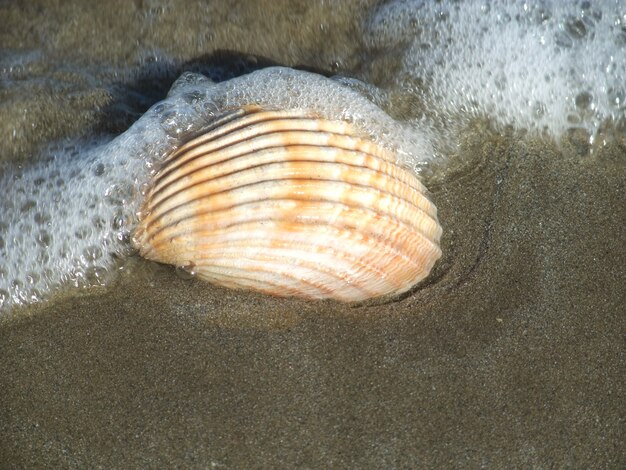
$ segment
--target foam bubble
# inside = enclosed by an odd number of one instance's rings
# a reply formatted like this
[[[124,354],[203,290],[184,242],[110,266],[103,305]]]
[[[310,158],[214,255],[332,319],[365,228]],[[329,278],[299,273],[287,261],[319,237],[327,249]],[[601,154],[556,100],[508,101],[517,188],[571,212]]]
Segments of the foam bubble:
[[[535,1],[425,2],[420,0],[396,0],[379,7],[369,19],[367,40],[372,48],[405,48],[402,73],[397,77],[397,85],[404,87],[409,83],[418,83],[417,92],[428,106],[432,118],[442,124],[458,122],[460,114],[473,115],[487,114],[502,124],[510,124],[533,131],[547,131],[557,138],[572,127],[586,130],[592,139],[605,121],[618,121],[626,118],[626,4],[617,0],[567,2]]]
[[[90,141],[64,142],[51,147],[37,163],[27,168],[6,168],[0,178],[0,189],[6,195],[0,202],[0,260],[0,307],[30,303],[45,297],[62,285],[89,286],[105,282],[111,272],[120,266],[123,259],[133,252],[131,238],[136,226],[144,191],[162,158],[208,125],[225,110],[251,104],[280,109],[310,109],[327,118],[348,120],[383,144],[396,150],[409,163],[414,165],[431,157],[432,151],[427,139],[417,131],[395,122],[379,108],[355,90],[366,89],[374,96],[374,91],[351,80],[333,80],[314,74],[278,67],[261,70],[217,85],[202,75],[186,73],[174,84],[167,98],[150,109],[127,131],[116,138],[105,137]]]
[[[396,151],[407,165],[418,169],[420,165],[432,158],[433,154],[431,145],[426,135],[413,127],[396,122],[376,105],[382,98],[373,87],[357,80],[340,77],[326,78],[320,75],[281,67],[270,67],[213,86],[207,91],[202,87],[207,79],[201,75],[186,73],[173,86],[168,97],[179,96],[195,109],[202,119],[206,119],[205,114],[211,117],[223,110],[247,104],[259,104],[268,108],[283,109],[309,109],[328,119],[343,119],[351,122],[378,143]],[[197,124],[192,128],[197,132]]]

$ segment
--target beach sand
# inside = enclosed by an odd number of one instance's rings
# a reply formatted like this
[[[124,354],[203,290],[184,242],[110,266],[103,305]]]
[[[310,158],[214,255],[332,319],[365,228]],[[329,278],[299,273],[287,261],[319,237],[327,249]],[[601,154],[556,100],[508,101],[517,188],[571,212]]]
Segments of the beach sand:
[[[624,328],[626,297],[626,146],[618,140],[592,152],[574,136],[558,144],[547,138],[533,138],[511,129],[493,129],[488,121],[474,120],[464,129],[458,152],[432,167],[427,181],[443,227],[443,257],[425,283],[399,299],[355,305],[274,298],[219,288],[180,275],[172,268],[132,258],[112,284],[103,287],[62,293],[52,301],[13,311],[0,319],[0,468],[623,468],[626,463],[624,444]],[[380,86],[388,58],[372,58],[365,74],[357,27],[369,2],[347,2],[339,10],[304,2],[215,5],[211,13],[192,2],[173,3],[162,12],[120,1],[105,8],[65,2],[30,2],[26,5],[0,7],[11,21],[3,23],[0,43],[16,50],[39,50],[35,64],[23,66],[24,82],[6,90],[0,108],[2,136],[17,126],[18,137],[0,139],[0,152],[14,162],[24,162],[42,145],[55,139],[98,131],[121,132],[148,106],[162,98],[182,67],[206,65],[225,74],[267,62],[374,77]],[[153,48],[177,59],[176,64],[149,61],[138,80],[115,81],[111,69],[135,63],[137,51]],[[319,39],[319,24],[326,25],[324,45]],[[239,51],[256,57],[228,53],[213,54],[217,50]],[[295,41],[281,39],[296,30]]]

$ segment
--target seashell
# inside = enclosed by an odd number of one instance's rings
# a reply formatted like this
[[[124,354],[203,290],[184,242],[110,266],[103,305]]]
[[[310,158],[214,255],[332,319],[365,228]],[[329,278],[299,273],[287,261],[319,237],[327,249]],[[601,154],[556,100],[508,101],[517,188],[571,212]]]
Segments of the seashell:
[[[399,165],[393,151],[383,147],[345,121],[324,119],[309,111],[265,109],[259,106],[246,106],[223,113],[203,133],[184,144],[166,158],[146,195],[134,241],[141,254],[148,259],[185,267],[207,281],[227,287],[251,289],[275,295],[355,301],[404,292],[426,277],[441,254],[439,243],[441,232],[434,206],[425,195],[426,190],[413,172]]]

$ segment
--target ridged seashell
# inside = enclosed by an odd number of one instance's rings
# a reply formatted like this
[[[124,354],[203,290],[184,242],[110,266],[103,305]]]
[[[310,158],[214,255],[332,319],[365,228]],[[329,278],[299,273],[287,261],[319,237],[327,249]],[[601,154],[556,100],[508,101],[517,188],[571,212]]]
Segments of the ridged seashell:
[[[434,206],[424,194],[425,189],[413,173],[397,164],[394,154],[355,130],[348,122],[323,119],[302,110],[280,111],[251,106],[225,113],[201,135],[184,144],[168,157],[154,179],[143,206],[139,228],[135,234],[135,243],[144,257],[190,269],[203,279],[227,287],[252,289],[275,295],[355,301],[405,291],[426,277],[441,253],[439,246],[441,231]]]

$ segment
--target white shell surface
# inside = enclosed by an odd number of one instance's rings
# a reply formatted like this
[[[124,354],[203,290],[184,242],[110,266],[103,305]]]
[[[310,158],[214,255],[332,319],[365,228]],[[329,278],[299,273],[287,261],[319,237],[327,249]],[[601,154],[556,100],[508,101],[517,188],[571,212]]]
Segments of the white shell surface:
[[[185,267],[204,279],[223,286],[258,290],[272,295],[357,301],[405,291],[426,277],[441,254],[439,243],[441,232],[434,206],[425,195],[425,189],[413,172],[399,165],[393,152],[379,145],[344,121],[323,119],[305,110],[267,110],[257,106],[248,106],[223,113],[200,135],[184,144],[168,157],[154,179],[145,200],[134,242],[144,257],[157,261]]]

